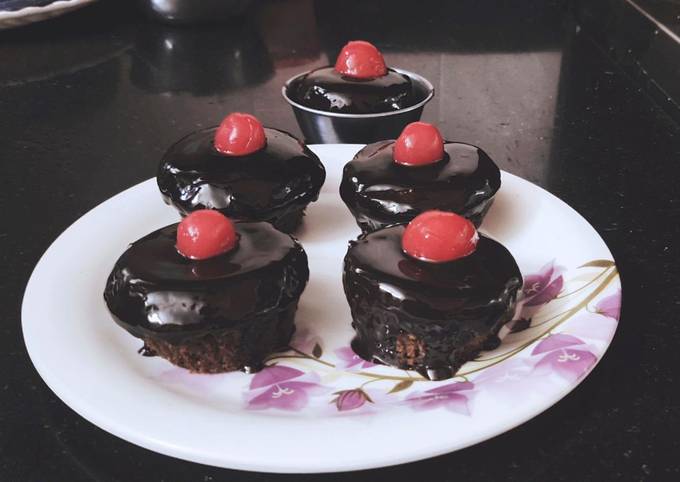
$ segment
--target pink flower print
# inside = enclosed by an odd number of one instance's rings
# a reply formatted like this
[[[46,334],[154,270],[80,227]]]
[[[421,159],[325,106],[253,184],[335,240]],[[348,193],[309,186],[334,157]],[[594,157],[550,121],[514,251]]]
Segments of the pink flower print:
[[[247,396],[247,405],[249,409],[264,409],[273,408],[290,411],[298,411],[307,406],[310,396],[324,390],[318,383],[318,377],[314,374],[306,374],[299,370],[290,367],[274,365],[264,369],[256,374],[253,378],[250,385],[250,391]]]
[[[618,289],[617,292],[600,300],[595,306],[595,312],[618,321],[619,320],[621,304],[621,289]]]
[[[265,368],[254,375],[251,381],[250,388],[252,390],[272,385],[299,377],[305,374],[304,372],[290,367],[279,365],[273,365]]]
[[[371,362],[364,360],[355,353],[350,346],[348,346],[335,350],[335,353],[338,358],[336,368],[343,370],[353,370],[373,367],[376,365]]]
[[[405,400],[414,410],[428,410],[443,407],[450,411],[466,415],[470,414],[468,402],[469,402],[469,395],[461,392],[470,390],[474,388],[474,384],[470,382],[457,382],[445,385],[422,392],[415,392],[408,395]]]
[[[524,284],[523,288],[524,298],[524,306],[530,307],[545,304],[551,301],[558,295],[562,288],[564,282],[561,274],[563,269],[554,265],[554,260],[542,267],[538,273],[528,275],[524,277]]]
[[[544,372],[553,372],[567,379],[574,381],[583,376],[596,361],[597,357],[591,352],[587,348],[584,341],[574,336],[561,333],[557,333],[549,336],[539,342],[533,350],[531,355],[537,355],[546,353],[538,362],[533,371]]]
[[[333,394],[329,399],[330,403],[326,403],[323,412],[324,416],[335,417],[370,417],[379,412],[383,412],[389,407],[394,407],[404,403],[402,399],[398,398],[395,394],[389,393],[385,391],[384,387],[378,388],[373,388],[370,386],[351,389],[334,390]],[[355,393],[358,389],[364,394]],[[342,410],[339,409],[338,402],[341,404]]]
[[[544,356],[536,365],[536,370],[541,371],[547,369],[556,373],[569,380],[573,381],[577,380],[586,374],[590,367],[594,365],[597,359],[595,355],[589,351],[569,348],[563,348],[551,352]]]
[[[330,402],[335,404],[338,411],[345,411],[354,410],[362,407],[366,402],[373,403],[373,401],[367,393],[359,388],[356,389],[339,391],[334,393],[337,397]]]
[[[571,335],[560,333],[550,335],[539,342],[534,348],[531,354],[535,355],[559,349],[565,347],[584,344],[584,341]]]

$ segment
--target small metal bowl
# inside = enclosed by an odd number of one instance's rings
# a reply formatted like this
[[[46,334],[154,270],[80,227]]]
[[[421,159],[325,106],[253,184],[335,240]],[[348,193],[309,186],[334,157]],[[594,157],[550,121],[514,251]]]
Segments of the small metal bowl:
[[[302,73],[288,80],[282,88],[282,94],[284,98],[291,106],[307,143],[359,143],[364,144],[386,139],[393,139],[397,138],[405,126],[420,119],[424,106],[434,97],[434,87],[427,79],[415,73],[400,69],[394,68],[396,72],[406,75],[412,80],[416,93],[421,100],[416,104],[403,109],[387,112],[364,114],[353,114],[329,112],[310,108],[300,104],[289,97],[288,92],[291,85],[300,77],[309,72]]]

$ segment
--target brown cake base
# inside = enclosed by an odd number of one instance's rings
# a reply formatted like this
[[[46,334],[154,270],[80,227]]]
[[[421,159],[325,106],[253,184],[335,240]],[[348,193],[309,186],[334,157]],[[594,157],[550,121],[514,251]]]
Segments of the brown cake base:
[[[463,365],[469,361],[476,359],[480,352],[496,349],[500,344],[500,340],[497,335],[503,322],[493,328],[494,332],[473,338],[452,350],[446,362],[433,366],[429,365],[432,359],[437,359],[439,346],[429,346],[426,337],[421,337],[412,333],[403,332],[396,336],[392,345],[385,345],[383,351],[368,351],[361,338],[356,337],[351,344],[355,352],[365,359],[376,363],[389,365],[400,369],[418,371],[423,377],[433,380],[440,380],[453,377]],[[429,354],[430,349],[436,353]]]
[[[294,317],[297,307],[297,302],[281,311],[261,316],[256,319],[246,321],[235,327],[184,339],[180,342],[174,343],[159,337],[145,337],[142,352],[145,356],[159,356],[176,365],[196,373],[219,373],[240,370],[250,373],[258,371],[263,367],[265,359],[271,354],[283,349],[287,346],[295,330]]]

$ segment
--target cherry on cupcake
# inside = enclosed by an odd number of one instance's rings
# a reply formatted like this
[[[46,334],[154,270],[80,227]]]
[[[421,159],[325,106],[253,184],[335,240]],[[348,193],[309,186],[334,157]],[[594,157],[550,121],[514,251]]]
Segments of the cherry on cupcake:
[[[221,123],[216,132],[214,140],[214,146],[217,151],[223,154],[231,156],[243,156],[257,151],[263,148],[266,143],[266,138],[263,126],[255,116],[243,113],[231,113]]]
[[[194,211],[184,218],[179,224],[177,230],[176,249],[181,255],[194,260],[201,260],[214,257],[232,250],[239,240],[232,221],[218,211],[207,209]]]
[[[423,122],[413,122],[406,126],[396,141],[393,150],[393,158],[396,163],[408,166],[419,166],[431,164],[441,160],[444,156],[444,141],[439,131],[434,125]]]
[[[387,74],[387,68],[383,57],[380,51],[372,44],[366,41],[357,40],[348,42],[342,49],[336,60],[335,70],[344,76],[357,79],[362,79],[366,80],[380,77]]]
[[[407,226],[402,237],[402,249],[408,255],[419,260],[434,263],[450,262],[462,258],[471,254],[475,251],[479,236],[473,223],[467,219],[455,213],[434,210],[423,213],[415,217]]]

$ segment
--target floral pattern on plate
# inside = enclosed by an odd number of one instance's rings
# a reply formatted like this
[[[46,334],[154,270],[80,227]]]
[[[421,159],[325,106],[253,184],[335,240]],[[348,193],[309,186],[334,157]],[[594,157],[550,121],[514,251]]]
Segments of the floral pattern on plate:
[[[176,368],[165,374],[162,381],[195,387],[205,387],[200,391],[214,390],[219,378],[241,377],[243,386],[243,408],[253,411],[277,411],[281,413],[322,413],[326,415],[357,415],[390,408],[403,407],[417,411],[443,409],[464,416],[473,414],[475,396],[482,392],[511,400],[518,391],[528,394],[539,393],[545,383],[573,383],[586,375],[602,354],[618,320],[621,302],[618,273],[612,260],[594,260],[568,272],[552,260],[535,272],[526,275],[516,319],[505,326],[502,333],[503,343],[495,350],[481,353],[478,358],[464,365],[453,379],[432,382],[416,373],[375,364],[361,358],[353,352],[349,344],[326,351],[321,335],[304,326],[300,327],[291,341],[288,351],[272,355],[266,362],[266,368],[255,374],[192,375],[182,369]]]
[[[273,356],[264,370],[254,376],[249,391],[248,409],[268,408],[293,411],[328,405],[339,413],[363,412],[370,408],[404,405],[416,410],[443,408],[462,415],[470,415],[472,408],[471,400],[478,390],[497,389],[505,385],[507,390],[516,390],[519,383],[535,384],[540,380],[552,377],[562,378],[572,382],[581,378],[593,367],[602,351],[600,332],[606,336],[612,332],[608,323],[618,320],[621,301],[621,289],[606,293],[618,277],[614,262],[606,260],[594,260],[580,267],[574,277],[579,279],[569,283],[564,279],[565,270],[552,260],[535,273],[525,275],[522,300],[517,319],[509,324],[501,347],[491,352],[483,352],[478,359],[466,364],[453,379],[437,382],[429,381],[415,373],[377,365],[362,359],[348,346],[336,348],[328,358],[323,356],[322,338],[302,328],[291,342],[291,351]],[[332,386],[321,388],[320,380],[331,372]],[[356,380],[353,385],[337,389],[346,379]],[[597,324],[604,324],[604,330],[597,330]],[[576,331],[571,333],[570,328],[572,320]],[[299,369],[290,368],[294,363]]]

